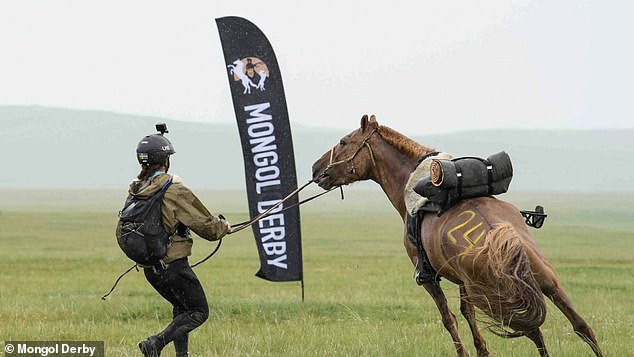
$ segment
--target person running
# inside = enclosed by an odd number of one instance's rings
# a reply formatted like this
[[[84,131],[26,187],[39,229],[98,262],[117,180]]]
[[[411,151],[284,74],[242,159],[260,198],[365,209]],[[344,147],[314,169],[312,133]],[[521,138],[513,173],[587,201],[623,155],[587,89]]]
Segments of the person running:
[[[166,345],[173,341],[177,357],[188,357],[188,334],[207,320],[209,313],[208,303],[202,285],[189,264],[187,257],[191,255],[193,242],[190,230],[202,238],[211,241],[219,240],[232,231],[231,225],[222,215],[214,216],[209,211],[190,189],[184,185],[181,177],[167,174],[170,167],[170,156],[175,153],[172,143],[165,137],[166,126],[156,125],[160,133],[145,136],[138,144],[136,152],[141,171],[128,187],[129,198],[133,196],[143,198],[149,197],[157,193],[167,184],[169,185],[165,191],[161,210],[164,228],[171,236],[166,256],[155,266],[142,266],[147,280],[154,289],[173,306],[173,320],[164,330],[140,342],[138,346],[144,356],[157,357]],[[117,240],[121,246],[121,223],[117,228]]]

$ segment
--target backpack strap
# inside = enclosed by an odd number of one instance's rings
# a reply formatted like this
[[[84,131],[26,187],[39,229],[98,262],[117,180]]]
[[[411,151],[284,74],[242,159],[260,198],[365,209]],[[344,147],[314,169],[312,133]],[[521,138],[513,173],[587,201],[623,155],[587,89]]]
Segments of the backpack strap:
[[[160,191],[163,192],[165,192],[170,185],[171,187],[171,185],[173,181],[173,177],[170,177],[170,178],[163,186]]]

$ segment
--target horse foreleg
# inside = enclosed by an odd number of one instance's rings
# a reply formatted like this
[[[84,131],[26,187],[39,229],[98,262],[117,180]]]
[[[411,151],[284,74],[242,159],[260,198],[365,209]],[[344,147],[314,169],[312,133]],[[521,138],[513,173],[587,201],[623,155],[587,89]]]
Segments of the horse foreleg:
[[[468,353],[466,352],[458,334],[457,323],[455,315],[449,310],[446,298],[438,283],[431,283],[427,284],[423,284],[423,286],[433,298],[441,315],[441,318],[444,326],[451,335],[458,357],[468,357]]]
[[[490,355],[487,349],[485,340],[482,337],[476,324],[476,319],[474,306],[467,301],[467,293],[465,288],[463,284],[459,284],[460,292],[460,309],[462,314],[468,323],[472,334],[478,357],[486,357]]]
[[[583,318],[575,311],[570,300],[563,289],[557,284],[549,291],[545,291],[544,294],[550,298],[557,307],[566,317],[571,323],[576,334],[582,338],[587,343],[588,343],[597,357],[602,357],[603,355],[601,350],[598,345],[596,338],[593,331]]]
[[[540,354],[540,357],[548,357],[549,355],[546,348],[542,333],[541,332],[539,328],[538,328],[531,331],[525,332],[525,336],[532,340],[536,346]]]

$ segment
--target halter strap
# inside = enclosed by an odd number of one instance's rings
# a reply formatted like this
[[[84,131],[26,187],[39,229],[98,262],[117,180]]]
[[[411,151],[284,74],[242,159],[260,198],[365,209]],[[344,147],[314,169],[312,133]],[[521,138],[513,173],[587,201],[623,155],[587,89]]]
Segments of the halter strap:
[[[373,151],[368,141],[372,135],[378,131],[378,127],[371,132],[367,135],[359,146],[356,150],[349,158],[333,162],[334,152],[335,147],[331,148],[330,153],[330,158],[328,166],[323,171],[322,175],[326,173],[329,169],[335,166],[340,164],[345,163],[352,161],[361,150],[365,147],[369,149],[371,160],[374,167],[376,167],[376,163],[374,158]],[[353,165],[353,171],[354,169],[354,163]]]

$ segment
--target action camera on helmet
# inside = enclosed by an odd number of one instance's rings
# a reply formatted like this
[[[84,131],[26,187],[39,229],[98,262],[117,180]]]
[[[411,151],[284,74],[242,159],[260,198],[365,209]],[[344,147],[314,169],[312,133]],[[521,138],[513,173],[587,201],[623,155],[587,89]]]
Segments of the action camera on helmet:
[[[168,128],[167,130],[167,125],[164,123],[157,123],[155,126],[157,131],[161,133],[162,134],[169,133]]]
[[[147,166],[165,163],[169,156],[175,153],[172,143],[163,135],[169,132],[165,123],[159,123],[155,126],[159,133],[145,136],[138,144],[136,152],[138,161],[141,165],[145,165]]]

